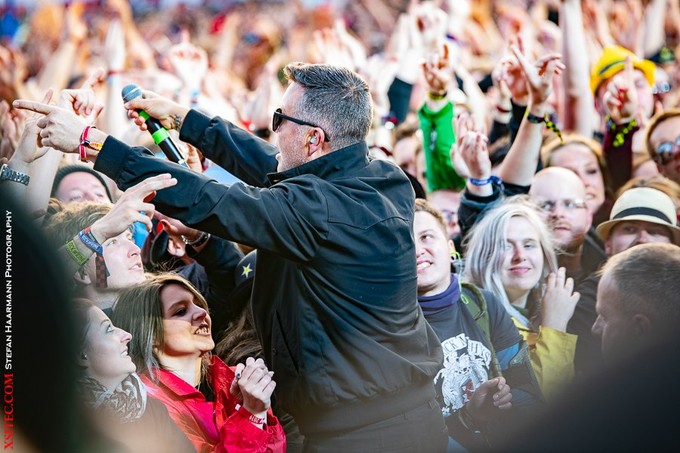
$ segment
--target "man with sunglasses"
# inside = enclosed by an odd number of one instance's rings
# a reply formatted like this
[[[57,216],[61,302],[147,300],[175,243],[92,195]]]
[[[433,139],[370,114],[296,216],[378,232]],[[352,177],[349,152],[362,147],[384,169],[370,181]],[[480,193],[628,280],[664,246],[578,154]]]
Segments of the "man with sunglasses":
[[[125,105],[141,129],[145,127],[136,110],[143,110],[167,127],[180,129],[180,138],[201,150],[203,154],[246,182],[225,186],[172,163],[152,157],[147,149],[130,147],[97,129],[89,129],[89,136],[79,139],[86,126],[80,118],[58,107],[27,101],[15,101],[15,107],[30,109],[46,115],[39,123],[42,144],[75,154],[81,142],[95,143],[84,155],[123,189],[151,174],[171,173],[179,184],[159,192],[154,201],[158,210],[204,232],[258,248],[258,260],[251,302],[255,324],[268,367],[275,371],[276,397],[282,408],[293,416],[306,440],[305,451],[392,451],[415,452],[444,451],[447,442],[446,427],[435,397],[433,379],[443,363],[441,344],[418,307],[415,250],[413,235],[414,192],[407,176],[395,164],[369,159],[366,139],[372,119],[372,103],[367,83],[348,69],[326,65],[290,64],[283,71],[291,82],[283,97],[281,109],[274,113],[272,128],[278,137],[278,148],[218,117],[212,119],[148,92]]]
[[[680,184],[680,108],[672,108],[664,111],[654,116],[647,127],[645,138],[645,145],[649,154],[656,164],[659,171],[662,175]]]

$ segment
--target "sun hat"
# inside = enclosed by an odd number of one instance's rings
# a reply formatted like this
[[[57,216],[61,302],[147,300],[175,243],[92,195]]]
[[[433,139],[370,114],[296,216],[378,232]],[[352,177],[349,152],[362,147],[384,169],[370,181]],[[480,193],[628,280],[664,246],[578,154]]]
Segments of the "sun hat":
[[[590,85],[591,91],[595,94],[599,86],[605,81],[624,69],[626,57],[630,55],[632,59],[633,67],[642,71],[650,86],[654,86],[656,65],[648,60],[638,58],[635,54],[623,47],[616,45],[611,45],[605,47],[598,61],[592,66],[590,80]]]
[[[625,221],[644,221],[661,225],[667,226],[672,233],[673,243],[680,246],[680,229],[677,225],[677,216],[675,206],[671,198],[666,194],[656,189],[645,187],[627,189],[616,201],[611,211],[610,220],[602,223],[597,228],[597,233],[605,241],[616,224]]]

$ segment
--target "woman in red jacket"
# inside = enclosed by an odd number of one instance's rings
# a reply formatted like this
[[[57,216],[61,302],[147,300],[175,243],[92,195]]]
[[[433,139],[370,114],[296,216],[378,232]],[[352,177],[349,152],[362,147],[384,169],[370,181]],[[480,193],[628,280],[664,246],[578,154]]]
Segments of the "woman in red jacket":
[[[275,384],[263,361],[250,358],[232,369],[217,357],[210,354],[215,345],[211,335],[211,320],[205,299],[188,281],[175,274],[164,274],[149,279],[145,282],[122,292],[117,300],[112,317],[113,322],[132,334],[129,351],[151,395],[165,403],[171,416],[183,430],[199,452],[285,452],[285,433],[270,409],[270,400]]]
[[[89,415],[104,438],[93,440],[96,444],[84,446],[83,451],[114,451],[147,452],[187,453],[196,451],[188,438],[171,418],[163,404],[150,396],[136,372],[136,368],[128,353],[128,344],[131,338],[129,333],[115,326],[101,309],[87,299],[75,299],[72,303],[79,349],[77,362],[82,372],[79,381],[79,391],[82,400],[90,410]]]

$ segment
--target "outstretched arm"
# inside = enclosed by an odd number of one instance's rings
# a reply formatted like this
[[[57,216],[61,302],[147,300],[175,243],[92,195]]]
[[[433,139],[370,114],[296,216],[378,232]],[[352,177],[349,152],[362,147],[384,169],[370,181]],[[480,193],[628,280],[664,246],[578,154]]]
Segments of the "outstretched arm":
[[[529,93],[529,115],[522,121],[517,136],[499,170],[499,175],[504,182],[525,186],[530,186],[538,164],[539,158],[543,127],[548,109],[548,98],[552,90],[553,76],[561,71],[564,67],[560,60],[560,56],[555,54],[544,56],[533,62],[528,59],[517,45],[512,45],[511,49],[522,70]]]
[[[590,137],[595,126],[594,119],[593,95],[589,87],[589,77],[588,55],[584,50],[586,46],[586,38],[583,23],[583,17],[580,0],[562,0],[560,5],[559,14],[560,26],[563,32],[562,47],[562,52],[566,69],[564,73],[564,110],[559,112],[564,129],[568,131],[573,131],[585,137]]]

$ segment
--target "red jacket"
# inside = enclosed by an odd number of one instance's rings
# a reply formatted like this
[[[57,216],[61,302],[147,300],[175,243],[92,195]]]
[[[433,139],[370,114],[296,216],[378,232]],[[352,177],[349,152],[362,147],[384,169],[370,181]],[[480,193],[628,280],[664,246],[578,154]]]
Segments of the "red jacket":
[[[208,402],[202,393],[188,383],[167,370],[158,370],[159,383],[155,384],[148,376],[143,375],[142,379],[148,389],[148,394],[164,403],[172,419],[180,426],[199,453],[216,452],[285,452],[286,446],[284,430],[270,409],[268,412],[266,430],[261,430],[235,409],[238,402],[230,392],[230,385],[234,378],[234,372],[220,359],[213,356],[209,381],[215,395],[215,402]]]

